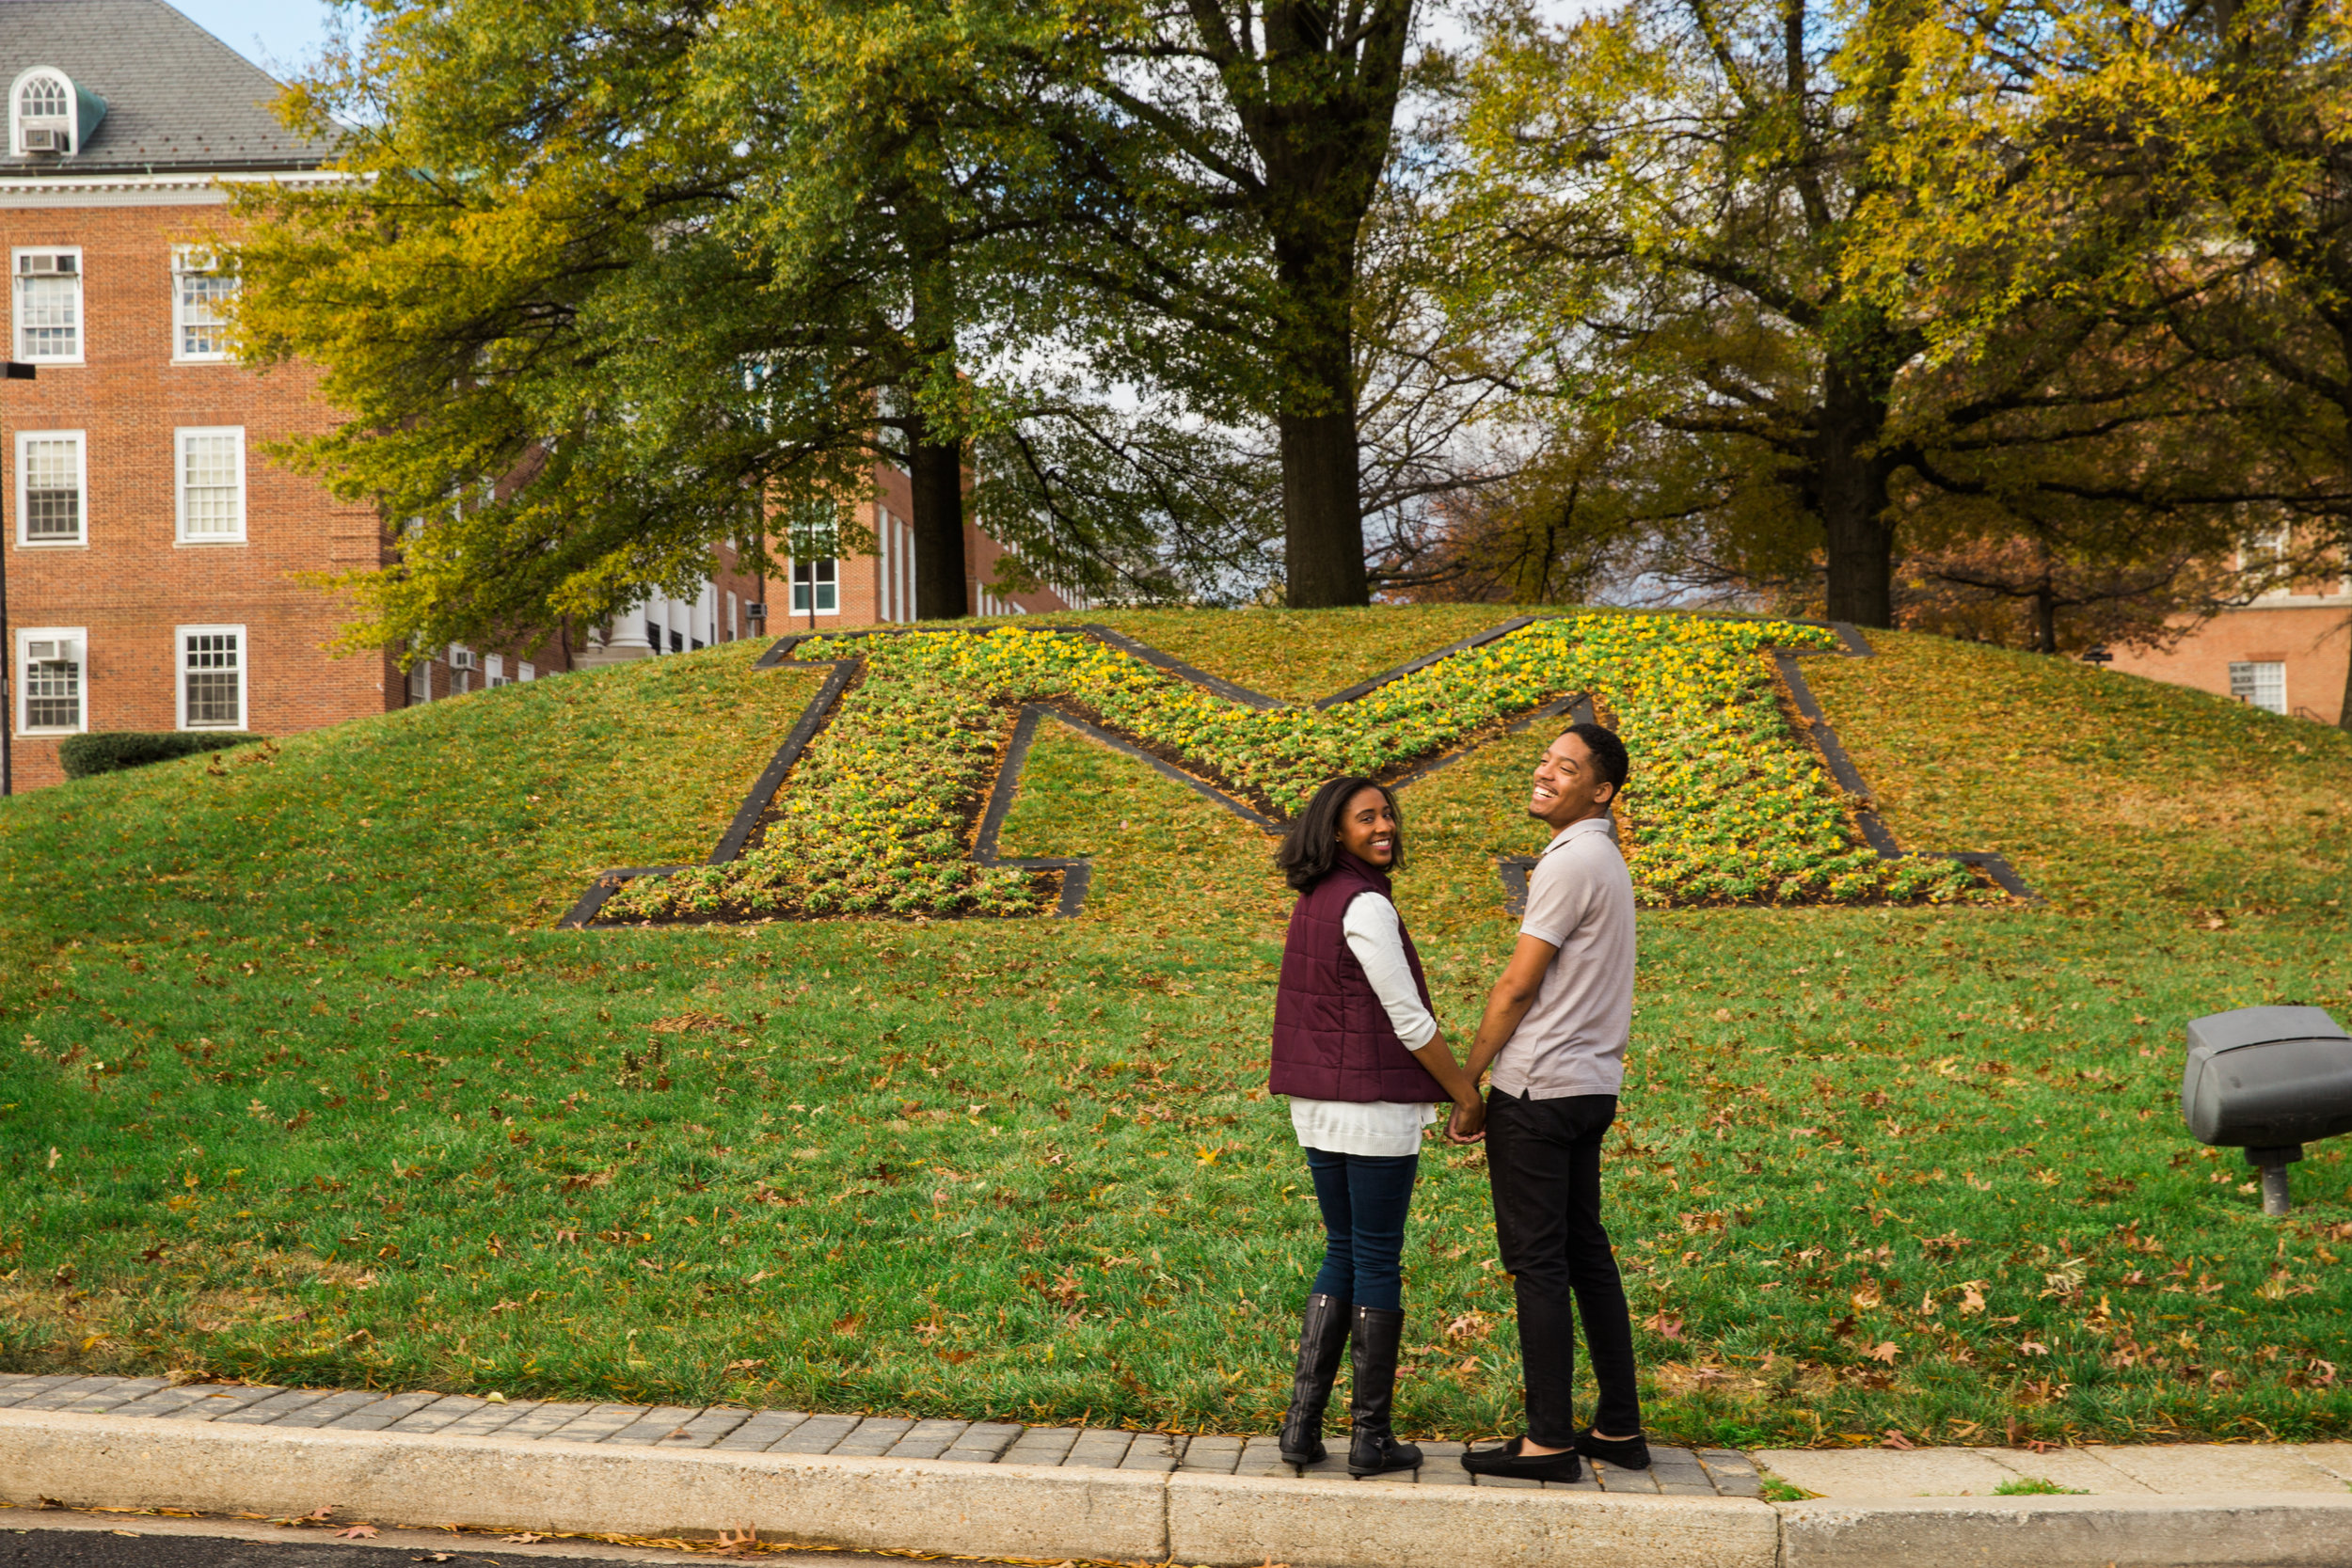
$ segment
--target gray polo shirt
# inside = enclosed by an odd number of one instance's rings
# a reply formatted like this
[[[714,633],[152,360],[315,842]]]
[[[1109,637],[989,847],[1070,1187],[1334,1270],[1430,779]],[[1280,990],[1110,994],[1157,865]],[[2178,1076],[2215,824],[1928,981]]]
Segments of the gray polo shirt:
[[[1552,838],[1530,875],[1528,904],[1521,932],[1557,947],[1534,1003],[1493,1064],[1493,1085],[1510,1095],[1544,1099],[1619,1093],[1630,1024],[1635,964],[1635,907],[1629,876],[1615,842],[1613,822],[1606,815],[1574,823]]]

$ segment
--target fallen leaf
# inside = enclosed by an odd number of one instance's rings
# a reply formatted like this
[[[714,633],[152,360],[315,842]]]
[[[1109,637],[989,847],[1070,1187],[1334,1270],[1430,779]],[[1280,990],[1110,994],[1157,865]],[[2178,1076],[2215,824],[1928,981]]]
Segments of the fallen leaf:
[[[1681,1341],[1684,1338],[1684,1320],[1678,1315],[1662,1308],[1648,1319],[1644,1320],[1643,1326],[1671,1340]]]
[[[2029,1339],[2020,1341],[2018,1348],[2021,1354],[2029,1355],[2047,1356],[2050,1353],[2047,1345]]]
[[[1869,1358],[1891,1366],[1895,1361],[1899,1354],[1899,1347],[1895,1341],[1883,1341],[1867,1353]]]
[[[1881,1444],[1883,1448],[1899,1450],[1914,1450],[1917,1446],[1903,1435],[1899,1430],[1891,1428],[1886,1430]]]
[[[344,1529],[335,1532],[336,1538],[348,1539],[367,1539],[376,1537],[380,1531],[373,1526],[362,1523],[354,1525]]]

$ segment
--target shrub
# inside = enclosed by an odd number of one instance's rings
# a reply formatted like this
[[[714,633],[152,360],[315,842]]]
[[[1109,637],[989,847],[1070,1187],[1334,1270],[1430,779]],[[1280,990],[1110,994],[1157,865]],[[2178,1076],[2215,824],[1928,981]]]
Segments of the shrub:
[[[74,779],[262,741],[261,735],[232,732],[100,732],[69,736],[59,747],[60,763],[67,779]]]

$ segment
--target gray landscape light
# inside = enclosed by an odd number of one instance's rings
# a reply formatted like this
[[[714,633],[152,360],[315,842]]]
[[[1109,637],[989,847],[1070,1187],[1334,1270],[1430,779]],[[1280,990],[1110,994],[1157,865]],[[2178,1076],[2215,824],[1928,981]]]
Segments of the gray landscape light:
[[[2194,1019],[2186,1025],[2187,1048],[2182,1087],[2182,1110],[2192,1134],[2207,1145],[2242,1148],[2260,1174],[2264,1212],[2283,1216],[2290,1208],[2288,1164],[2303,1158],[2302,1145],[2352,1131],[2352,1037],[2324,1010],[2316,1007],[2270,1006],[2238,1009]]]

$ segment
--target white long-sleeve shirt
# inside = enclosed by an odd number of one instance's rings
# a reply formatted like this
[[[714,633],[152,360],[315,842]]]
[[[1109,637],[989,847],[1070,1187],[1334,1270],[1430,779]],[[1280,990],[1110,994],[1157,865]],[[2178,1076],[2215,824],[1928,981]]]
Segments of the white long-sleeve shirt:
[[[1400,918],[1391,900],[1367,889],[1351,899],[1343,918],[1343,934],[1400,1039],[1409,1051],[1423,1047],[1438,1035],[1438,1022],[1421,998],[1406,957]],[[1371,1156],[1403,1156],[1419,1152],[1422,1129],[1438,1118],[1434,1105],[1425,1103],[1341,1101],[1291,1097],[1291,1116],[1300,1147]]]

